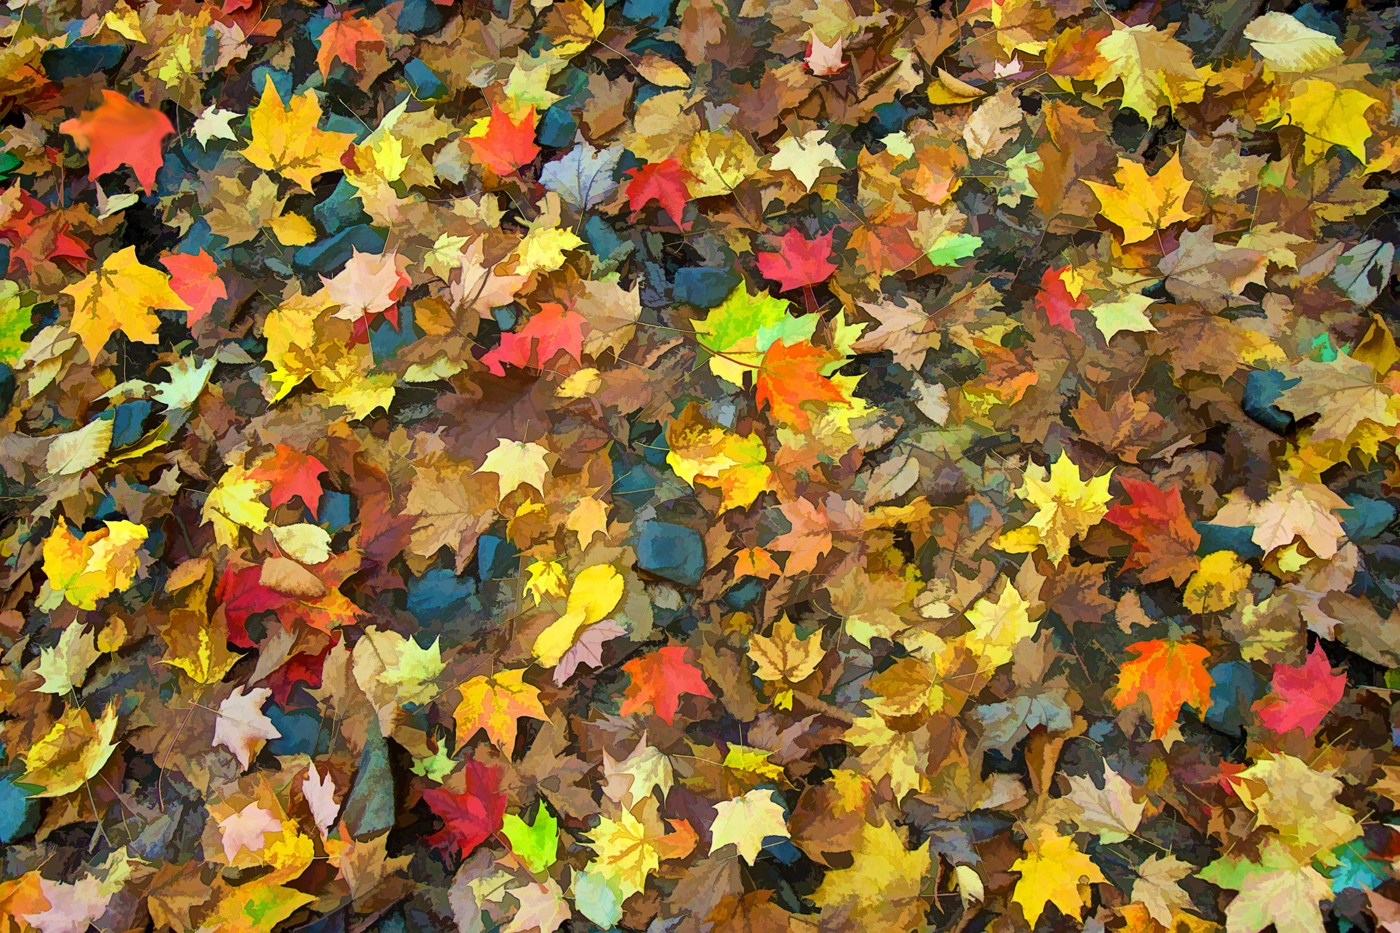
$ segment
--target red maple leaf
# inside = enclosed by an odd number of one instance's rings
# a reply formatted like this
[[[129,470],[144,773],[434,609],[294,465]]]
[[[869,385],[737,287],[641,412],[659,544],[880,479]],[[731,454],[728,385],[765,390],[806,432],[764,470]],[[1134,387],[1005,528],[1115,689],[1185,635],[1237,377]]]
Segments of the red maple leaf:
[[[227,297],[226,286],[218,274],[218,265],[208,253],[202,249],[196,254],[178,253],[160,258],[160,263],[171,273],[170,287],[191,309],[187,315],[187,325],[192,327],[209,313],[216,301]]]
[[[17,203],[0,222],[0,236],[11,245],[11,262],[19,264],[32,273],[37,262],[65,259],[80,267],[84,266],[91,258],[85,243],[69,235],[70,225],[59,212],[50,212],[42,202],[22,190],[17,190]]]
[[[623,664],[623,670],[631,676],[619,713],[625,716],[648,707],[668,725],[672,725],[682,692],[713,699],[699,669],[686,662],[687,647],[683,646],[669,646]]]
[[[466,138],[475,159],[498,176],[508,175],[534,160],[541,148],[535,143],[536,112],[533,106],[529,107],[517,122],[513,122],[508,114],[493,103],[487,131],[484,135]]]
[[[455,793],[445,788],[431,788],[423,791],[423,797],[433,812],[444,821],[444,828],[425,840],[435,848],[446,849],[455,846],[462,857],[469,855],[480,844],[501,829],[508,796],[500,787],[501,769],[468,759],[462,773],[465,787],[463,793]]]
[[[1072,312],[1076,310],[1083,310],[1089,307],[1088,295],[1083,292],[1075,299],[1061,275],[1071,267],[1065,267],[1047,269],[1042,278],[1039,292],[1035,300],[1036,305],[1047,317],[1051,324],[1068,330],[1072,333],[1078,334]]]
[[[582,357],[583,329],[588,323],[583,316],[555,303],[543,303],[540,310],[517,332],[502,333],[500,344],[482,356],[482,361],[493,375],[504,376],[503,362],[522,367],[530,366],[533,358],[535,366],[543,368],[561,351],[578,361]]]
[[[336,58],[357,72],[361,70],[363,63],[362,54],[365,50],[384,49],[384,37],[372,20],[355,18],[353,12],[342,12],[339,19],[330,22],[320,36],[317,63],[323,77],[327,77]]]
[[[1323,720],[1345,693],[1347,682],[1346,673],[1334,674],[1327,656],[1318,644],[1308,656],[1304,664],[1297,667],[1279,664],[1274,666],[1272,685],[1273,697],[1259,702],[1255,707],[1263,724],[1276,733],[1282,734],[1301,727],[1305,736],[1311,736],[1319,727]]]
[[[629,178],[625,191],[634,219],[637,211],[653,200],[657,201],[675,224],[683,231],[688,230],[691,224],[682,221],[685,207],[689,200],[688,180],[692,177],[677,159],[672,158],[628,170],[625,177]]]
[[[767,278],[779,282],[780,291],[784,292],[819,284],[830,278],[836,268],[832,258],[832,245],[833,233],[822,234],[811,240],[806,239],[797,228],[792,228],[781,238],[779,252],[761,252],[757,254],[757,264],[760,272]]]
[[[829,351],[816,347],[805,340],[787,346],[780,340],[770,345],[763,358],[756,381],[756,400],[760,406],[767,401],[774,419],[804,431],[810,426],[810,417],[805,405],[847,402],[846,397],[835,383],[821,373],[821,369],[838,358]]]
[[[273,483],[269,495],[269,502],[273,509],[285,503],[297,495],[315,516],[323,490],[317,477],[328,472],[327,467],[317,458],[296,449],[282,445],[274,445],[273,455],[261,461],[249,474],[252,478]]]
[[[144,190],[149,193],[153,187],[156,174],[163,161],[161,150],[163,139],[175,132],[170,120],[160,111],[144,107],[111,90],[103,90],[104,101],[101,106],[60,124],[60,131],[71,136],[80,149],[88,153],[89,177],[94,180],[124,164],[131,166]]]
[[[339,639],[338,635],[328,642],[319,653],[299,653],[294,655],[268,677],[266,683],[272,689],[274,697],[279,706],[286,708],[291,690],[299,683],[304,683],[312,689],[318,688],[322,685],[324,664],[331,650]]]
[[[1128,645],[1126,650],[1136,656],[1123,664],[1120,670],[1117,693],[1113,697],[1114,705],[1122,709],[1144,696],[1149,699],[1153,724],[1153,738],[1159,740],[1165,737],[1177,720],[1181,707],[1188,704],[1203,715],[1211,704],[1210,694],[1215,682],[1204,665],[1210,654],[1207,649],[1199,645],[1171,640],[1151,640]]]
[[[1176,486],[1164,492],[1152,483],[1123,476],[1120,480],[1132,503],[1112,506],[1105,517],[1133,539],[1132,548],[1124,569],[1142,569],[1140,580],[1145,583],[1157,582],[1170,577],[1180,586],[1200,564],[1195,554],[1201,539],[1186,515],[1183,500]]]
[[[261,567],[254,565],[245,567],[228,570],[221,575],[215,588],[215,597],[224,611],[229,641],[242,648],[250,648],[256,645],[246,632],[246,623],[250,617],[265,612],[279,610],[287,601],[286,597],[260,584]]]

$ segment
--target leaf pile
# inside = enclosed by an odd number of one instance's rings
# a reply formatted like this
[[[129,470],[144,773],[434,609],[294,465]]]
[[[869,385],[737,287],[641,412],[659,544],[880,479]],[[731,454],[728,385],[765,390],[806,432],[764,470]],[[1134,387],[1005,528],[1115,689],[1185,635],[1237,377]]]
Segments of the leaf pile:
[[[12,0],[0,21],[0,844],[0,933],[354,931],[757,933],[1068,930],[1228,933],[1400,930],[1400,768],[1392,700],[1400,686],[1400,310],[1393,285],[1400,141],[1396,8],[1374,3],[795,0],[334,0]]]

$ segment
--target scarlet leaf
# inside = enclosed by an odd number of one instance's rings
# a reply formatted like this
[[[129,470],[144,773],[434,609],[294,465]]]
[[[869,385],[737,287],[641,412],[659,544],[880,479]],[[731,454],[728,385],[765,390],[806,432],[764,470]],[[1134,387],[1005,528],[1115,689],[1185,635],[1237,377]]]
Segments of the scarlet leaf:
[[[687,230],[690,226],[682,220],[685,207],[689,199],[688,182],[692,177],[679,161],[673,158],[647,164],[630,170],[627,174],[629,181],[624,191],[634,214],[651,201],[656,200],[675,224],[683,230]]]
[[[555,303],[544,303],[541,308],[519,331],[502,333],[500,344],[482,356],[482,361],[492,373],[498,376],[504,375],[504,362],[520,367],[534,365],[542,369],[561,351],[579,362],[583,356],[583,335],[587,321],[582,316]]]
[[[163,257],[160,261],[170,274],[170,287],[191,309],[188,313],[188,325],[192,327],[209,313],[216,301],[227,297],[226,286],[218,274],[218,266],[206,251],[201,250],[195,254],[178,253]]]
[[[466,137],[476,160],[499,176],[509,175],[533,161],[541,150],[535,141],[536,114],[533,107],[528,108],[516,122],[511,116],[493,103],[487,129],[484,135]]]
[[[444,828],[426,839],[429,844],[440,849],[456,848],[461,857],[467,856],[483,842],[501,829],[508,795],[501,788],[501,770],[474,760],[467,760],[462,773],[464,792],[456,793],[445,788],[431,788],[423,791],[423,797],[432,811],[444,821]]]
[[[673,722],[681,693],[710,698],[714,697],[705,682],[700,670],[686,661],[687,649],[683,646],[668,646],[624,664],[622,669],[632,677],[619,711],[624,716],[648,708],[669,725]]]
[[[821,369],[837,359],[829,352],[802,340],[789,346],[777,340],[766,351],[756,381],[756,400],[761,405],[767,401],[774,419],[804,430],[810,426],[810,415],[807,406],[846,402],[846,398],[836,384],[821,374]]]
[[[1036,305],[1047,317],[1052,324],[1079,335],[1071,312],[1077,310],[1086,310],[1089,306],[1088,295],[1081,291],[1077,297],[1072,294],[1062,275],[1071,267],[1048,268],[1041,279],[1041,289],[1036,298]]]
[[[780,282],[780,291],[788,291],[825,282],[834,273],[836,267],[832,259],[832,233],[822,234],[811,240],[806,239],[796,228],[791,228],[781,239],[779,252],[761,252],[757,254],[757,264],[760,271],[765,277]]]
[[[1262,701],[1256,707],[1261,719],[1268,728],[1279,734],[1301,728],[1305,736],[1311,736],[1345,693],[1347,682],[1346,674],[1334,674],[1327,656],[1320,644],[1315,646],[1303,664],[1296,667],[1280,664],[1274,666],[1272,685],[1273,697]]]
[[[111,90],[103,90],[103,105],[60,124],[60,131],[73,137],[79,148],[88,152],[89,176],[94,180],[124,164],[131,166],[143,188],[149,192],[154,184],[156,174],[163,162],[161,151],[163,139],[175,132],[170,120],[160,111],[144,107]]]
[[[1170,578],[1178,585],[1182,585],[1199,564],[1195,553],[1200,544],[1200,536],[1187,517],[1180,493],[1176,486],[1164,492],[1152,483],[1121,476],[1120,481],[1132,500],[1130,504],[1114,505],[1104,517],[1133,538],[1133,545],[1124,569],[1142,569],[1141,579],[1145,584]]]
[[[317,513],[322,492],[319,476],[329,471],[325,465],[316,457],[284,445],[274,445],[274,453],[260,462],[249,474],[254,479],[270,482],[269,502],[273,509],[285,503],[295,496],[299,496],[313,515]]]

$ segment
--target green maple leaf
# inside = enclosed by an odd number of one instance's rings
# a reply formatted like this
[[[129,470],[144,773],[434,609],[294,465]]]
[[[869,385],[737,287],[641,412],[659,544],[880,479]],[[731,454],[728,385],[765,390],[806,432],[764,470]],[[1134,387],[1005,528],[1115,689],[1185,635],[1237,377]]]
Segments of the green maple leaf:
[[[536,874],[544,873],[557,859],[558,835],[558,821],[542,800],[532,826],[527,824],[516,814],[506,814],[503,819],[502,832],[510,843],[512,851],[528,870]]]

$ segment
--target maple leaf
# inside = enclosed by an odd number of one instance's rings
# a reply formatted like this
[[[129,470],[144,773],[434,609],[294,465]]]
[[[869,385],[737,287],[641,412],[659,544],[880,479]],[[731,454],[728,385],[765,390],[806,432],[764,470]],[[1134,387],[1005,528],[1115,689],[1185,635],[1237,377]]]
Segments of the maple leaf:
[[[470,759],[465,762],[461,775],[464,792],[457,793],[444,788],[430,788],[423,791],[423,798],[433,812],[444,821],[444,829],[427,838],[428,844],[438,848],[456,847],[461,858],[469,855],[481,844],[502,828],[507,800],[507,794],[500,789],[501,773],[499,768]]]
[[[352,255],[340,273],[330,279],[322,278],[327,299],[339,307],[332,313],[333,317],[362,323],[366,328],[375,315],[383,314],[397,327],[397,302],[406,292],[410,284],[407,276],[400,271],[398,255],[392,252],[376,255],[353,250]]]
[[[478,729],[484,729],[491,742],[508,753],[515,744],[518,718],[525,717],[547,721],[549,717],[540,702],[538,688],[524,681],[525,668],[474,677],[458,688],[462,698],[453,715],[457,725],[457,743],[459,747],[467,742]]]
[[[282,734],[262,711],[262,706],[271,695],[271,690],[267,688],[254,688],[245,692],[245,688],[239,685],[220,703],[213,742],[215,746],[223,745],[234,753],[243,769],[247,769],[255,752],[265,740],[280,738]]]
[[[739,797],[715,804],[716,816],[711,826],[712,839],[710,853],[729,844],[735,845],[740,856],[752,866],[767,838],[790,838],[786,820],[786,812],[774,791],[754,790]]]
[[[231,863],[240,851],[245,849],[251,853],[261,852],[264,848],[266,835],[282,832],[282,821],[275,815],[254,802],[248,804],[241,810],[218,822],[225,858]]]
[[[367,50],[383,51],[385,39],[372,19],[358,18],[350,11],[345,11],[325,25],[318,40],[317,64],[323,77],[328,77],[334,61],[338,59],[356,72],[363,69],[363,53]]]
[[[160,262],[170,274],[169,287],[189,308],[187,323],[191,328],[210,313],[215,302],[228,296],[226,285],[218,274],[218,266],[209,254],[202,249],[195,253],[177,253],[160,258]]]
[[[59,127],[60,132],[70,135],[81,150],[88,153],[89,176],[95,184],[97,178],[114,170],[123,164],[131,166],[141,187],[149,194],[154,185],[156,174],[163,162],[161,151],[164,138],[175,134],[175,130],[169,119],[160,111],[141,106],[113,90],[102,90],[103,102],[97,109],[84,112],[78,117],[64,121]]]
[[[1035,299],[1036,305],[1047,317],[1051,324],[1079,335],[1071,312],[1088,309],[1090,302],[1087,295],[1077,284],[1077,278],[1069,265],[1061,268],[1047,268],[1040,283],[1040,290]],[[1105,339],[1111,339],[1111,334],[1105,333]]]
[[[514,814],[506,814],[503,819],[502,832],[509,842],[512,851],[527,869],[536,875],[543,874],[556,860],[559,841],[557,818],[542,801],[532,823],[527,825],[521,817]]]
[[[625,191],[634,220],[638,211],[653,200],[657,201],[675,224],[683,231],[688,230],[690,225],[683,221],[684,209],[690,198],[689,185],[693,178],[679,161],[673,158],[649,163],[627,171],[624,176],[628,179]]]
[[[97,878],[87,877],[72,883],[50,881],[44,878],[39,882],[42,896],[50,905],[48,909],[23,915],[19,918],[42,933],[83,933],[106,913],[110,900],[116,892],[109,889]]]
[[[670,759],[658,749],[649,745],[644,732],[631,752],[622,760],[614,760],[605,750],[603,754],[604,795],[629,811],[639,802],[652,796],[654,790],[660,790],[663,802],[673,785],[674,775]]]
[[[324,839],[340,811],[340,805],[335,802],[336,787],[329,771],[323,776],[319,774],[314,762],[308,768],[308,772],[301,785],[303,795],[308,805],[317,828]]]
[[[1210,652],[1205,647],[1184,642],[1161,639],[1130,644],[1126,650],[1136,656],[1122,665],[1113,702],[1120,710],[1146,696],[1150,705],[1154,727],[1153,739],[1163,739],[1174,724],[1183,705],[1189,705],[1202,714],[1211,706],[1210,691],[1215,682],[1204,666]]]
[[[294,497],[299,497],[314,516],[317,512],[323,492],[319,477],[329,469],[316,457],[285,445],[276,444],[273,448],[273,454],[259,461],[247,474],[252,480],[271,484],[268,494],[270,507],[276,508],[288,502]]]
[[[82,623],[76,621],[67,625],[55,648],[46,648],[41,651],[37,672],[44,680],[43,685],[35,689],[40,692],[65,696],[84,684],[89,669],[102,654],[96,648],[93,633],[85,628]]]
[[[551,470],[545,458],[550,453],[548,449],[536,443],[498,439],[497,446],[489,452],[476,472],[495,473],[498,477],[499,495],[502,500],[522,484],[531,486],[540,491],[544,491],[546,478]]]
[[[1087,902],[1080,892],[1080,884],[1108,883],[1098,866],[1076,846],[1071,837],[1051,835],[1033,846],[1026,856],[1013,863],[1010,870],[1021,873],[1011,900],[1021,906],[1028,924],[1034,927],[1048,903],[1053,903],[1066,917],[1081,918]]]
[[[1305,736],[1311,736],[1345,693],[1347,682],[1346,674],[1334,674],[1326,654],[1320,645],[1315,645],[1303,664],[1297,667],[1279,664],[1274,665],[1272,684],[1273,698],[1256,704],[1255,708],[1264,724],[1278,734],[1301,728]]]
[[[90,357],[95,359],[113,333],[119,330],[131,340],[156,345],[159,320],[154,313],[154,309],[193,310],[170,286],[170,277],[161,271],[144,265],[137,259],[135,247],[127,247],[107,257],[100,266],[81,281],[62,290],[74,300],[74,311],[70,328],[81,340]]]
[[[1294,84],[1283,113],[1288,125],[1298,126],[1305,134],[1305,159],[1311,161],[1321,158],[1335,145],[1348,150],[1360,161],[1366,161],[1365,143],[1373,134],[1365,115],[1368,110],[1380,103],[1372,96],[1351,88],[1340,88],[1328,81],[1317,79],[1305,79]]]
[[[1255,813],[1259,824],[1276,828],[1280,840],[1286,843],[1294,853],[1317,858],[1327,864],[1335,863],[1334,849],[1362,834],[1362,829],[1351,809],[1341,805],[1335,799],[1344,789],[1333,770],[1314,768],[1301,759],[1287,754],[1278,754],[1271,758],[1257,762],[1230,778],[1230,785],[1246,807]]]
[[[805,638],[797,638],[795,625],[784,615],[774,623],[771,636],[752,634],[749,640],[748,655],[756,664],[756,676],[765,681],[782,681],[790,685],[799,683],[813,674],[827,653],[823,647],[820,630],[811,633]],[[774,700],[774,705],[780,708],[791,709],[793,691],[788,687],[781,690]]]
[[[1137,830],[1146,808],[1146,801],[1136,802],[1133,798],[1133,786],[1109,766],[1105,765],[1102,790],[1090,778],[1069,776],[1071,790],[1067,797],[1082,810],[1073,817],[1079,830],[1097,833],[1101,843],[1123,842]]]
[[[1200,566],[1196,554],[1201,539],[1186,515],[1183,501],[1177,487],[1164,491],[1152,483],[1121,476],[1120,481],[1131,500],[1130,504],[1114,505],[1105,515],[1105,519],[1120,528],[1134,540],[1124,569],[1141,569],[1140,579],[1146,584],[1170,578],[1179,586]]]
[[[499,176],[508,176],[533,161],[541,150],[535,141],[536,115],[535,109],[532,105],[520,113],[518,121],[493,102],[490,116],[479,120],[466,137],[474,159]]]
[[[850,404],[847,396],[838,385],[822,373],[823,369],[842,358],[829,351],[802,340],[789,345],[780,340],[771,344],[764,353],[756,381],[756,401],[761,407],[766,401],[773,417],[778,421],[804,431],[811,426],[810,405],[822,410],[829,404]]]
[[[643,890],[648,876],[660,867],[660,853],[656,843],[660,833],[654,833],[630,812],[624,810],[617,821],[604,817],[587,833],[590,840],[587,844],[599,855],[589,866],[590,870],[598,872],[615,885],[623,898]]]
[[[775,342],[786,340],[798,341],[810,338],[814,332],[818,316],[809,314],[796,319],[787,313],[788,301],[770,296],[766,289],[752,296],[745,287],[739,286],[732,291],[719,306],[711,311],[705,318],[692,321],[700,346],[713,354],[708,362],[712,373],[736,386],[743,386],[745,373],[758,369],[766,351]]]
[[[927,906],[920,898],[926,876],[933,868],[934,861],[928,841],[913,850],[906,849],[901,833],[887,821],[876,826],[862,821],[849,868],[827,870],[820,885],[810,898],[820,909],[847,907],[852,918],[862,929],[887,933],[911,929],[925,913]]]
[[[888,350],[892,352],[895,362],[912,371],[921,369],[928,351],[937,349],[942,345],[941,337],[932,319],[918,303],[907,297],[888,299],[878,304],[860,302],[860,308],[879,322],[879,327],[859,337],[852,346],[852,350],[862,353]]]
[[[1096,87],[1100,91],[1116,80],[1121,82],[1123,106],[1137,111],[1146,122],[1152,122],[1161,106],[1167,105],[1174,111],[1179,104],[1199,102],[1203,95],[1203,81],[1193,63],[1190,48],[1174,38],[1175,24],[1164,32],[1149,24],[1119,27],[1098,43],[1097,50],[1106,65],[1096,79]]]
[[[1257,933],[1272,924],[1279,933],[1322,933],[1324,928],[1319,902],[1332,899],[1331,885],[1306,861],[1300,861],[1277,842],[1266,841],[1259,862],[1228,856],[1218,859],[1199,872],[1199,877],[1220,887],[1239,892],[1226,908],[1227,933]]]
[[[1248,584],[1251,576],[1250,568],[1241,562],[1233,551],[1215,551],[1200,559],[1198,568],[1187,582],[1183,596],[1183,604],[1190,611],[1199,613],[1218,612],[1234,606],[1240,594]]]
[[[683,646],[668,646],[623,664],[622,670],[631,676],[620,709],[620,714],[626,716],[644,709],[650,709],[668,725],[673,722],[681,693],[709,698],[713,697],[699,670],[686,661],[687,649]]]
[[[1100,204],[1100,214],[1123,230],[1124,245],[1140,242],[1175,223],[1190,221],[1195,216],[1185,208],[1186,197],[1192,185],[1184,176],[1177,153],[1153,175],[1149,177],[1144,164],[1119,156],[1115,177],[1117,188],[1088,180],[1084,182],[1093,192]]]
[[[690,404],[667,427],[667,440],[670,451],[667,455],[667,463],[677,475],[694,487],[697,482],[719,488],[723,494],[722,508],[747,508],[771,485],[772,469],[767,465],[768,450],[759,434],[752,433],[745,437],[729,433],[705,420],[698,405]]]
[[[779,241],[779,252],[759,252],[756,256],[756,262],[761,273],[769,279],[779,282],[781,291],[789,291],[819,284],[831,277],[836,268],[832,260],[832,233],[823,234],[809,240],[794,226]]]
[[[838,150],[830,143],[824,141],[827,134],[826,130],[818,128],[799,136],[789,135],[780,140],[769,163],[770,169],[774,171],[789,171],[809,192],[824,168],[840,168],[844,165],[840,160]]]
[[[814,75],[828,76],[840,73],[848,65],[844,60],[844,37],[838,35],[831,45],[824,44],[814,31],[810,34],[804,63]]]
[[[996,543],[997,547],[1012,553],[1028,553],[1043,545],[1051,561],[1057,565],[1068,553],[1072,539],[1087,532],[1109,512],[1107,505],[1112,499],[1108,486],[1112,471],[1090,479],[1087,483],[1081,479],[1079,468],[1065,452],[1048,469],[1033,463],[1027,465],[1022,486],[1016,492],[1017,496],[1037,507],[1037,513],[1021,528],[1003,534]]]
[[[123,520],[103,522],[104,528],[86,533],[80,540],[62,522],[44,542],[43,553],[46,592],[81,609],[95,609],[98,600],[132,586],[140,564],[138,552],[148,537],[148,530],[143,526]],[[50,608],[57,608],[56,600]]]
[[[1191,907],[1192,902],[1188,893],[1179,887],[1178,882],[1195,872],[1193,866],[1169,854],[1164,856],[1154,855],[1149,857],[1138,866],[1138,878],[1134,881],[1131,893],[1132,901],[1144,905],[1153,919],[1165,926],[1171,925],[1173,913]]]
[[[316,176],[341,169],[341,156],[355,139],[352,134],[325,131],[318,127],[323,111],[314,91],[308,90],[284,104],[270,75],[265,80],[261,100],[248,114],[253,139],[242,151],[243,157],[259,168],[277,172],[309,192]]]
[[[582,361],[584,332],[589,323],[580,315],[557,304],[548,302],[541,305],[541,310],[532,316],[519,331],[502,333],[499,345],[486,353],[480,360],[494,375],[505,376],[504,362],[521,367],[533,365],[543,369],[561,352],[577,361]]]

